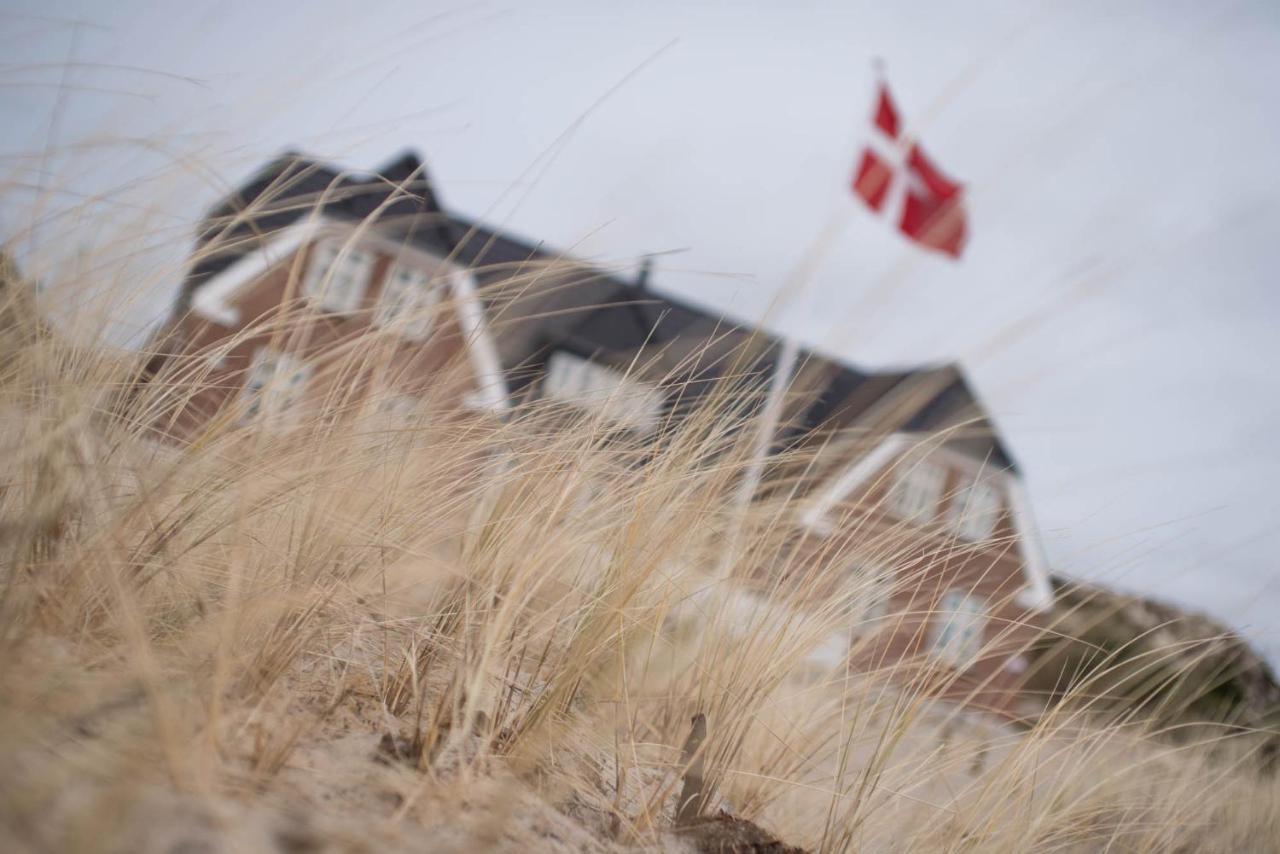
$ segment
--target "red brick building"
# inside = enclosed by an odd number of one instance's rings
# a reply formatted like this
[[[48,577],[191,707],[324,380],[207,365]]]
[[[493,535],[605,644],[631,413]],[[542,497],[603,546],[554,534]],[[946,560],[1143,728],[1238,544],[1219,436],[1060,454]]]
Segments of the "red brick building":
[[[647,270],[627,281],[444,210],[418,159],[406,154],[375,174],[349,173],[290,154],[268,165],[209,213],[201,228],[189,275],[162,339],[169,352],[198,354],[209,381],[161,429],[182,442],[196,436],[211,419],[269,419],[284,426],[303,408],[351,405],[366,396],[385,406],[412,408],[428,395],[435,407],[499,415],[533,397],[591,410],[620,431],[641,438],[675,422],[711,389],[767,383],[779,341],[649,288]],[[802,467],[788,454],[778,454],[761,500],[773,500],[785,489],[794,533],[789,564],[820,575],[833,591],[850,582],[868,587],[866,610],[851,617],[851,637],[880,626],[872,641],[855,645],[859,662],[924,668],[950,694],[1006,711],[1012,707],[1028,618],[1049,605],[1048,571],[1019,471],[966,380],[955,367],[869,374],[815,352],[803,353],[774,451],[812,448]],[[381,330],[378,359],[335,359],[369,343],[369,329]]]

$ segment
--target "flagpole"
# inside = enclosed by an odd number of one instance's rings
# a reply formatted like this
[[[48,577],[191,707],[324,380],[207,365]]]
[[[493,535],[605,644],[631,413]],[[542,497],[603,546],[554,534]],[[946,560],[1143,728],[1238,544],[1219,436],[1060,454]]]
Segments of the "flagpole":
[[[783,413],[786,393],[792,382],[799,359],[800,343],[795,337],[784,332],[748,460],[734,496],[729,534],[720,569],[720,580],[727,580],[736,564],[749,507],[758,492]],[[794,301],[809,288],[818,270],[851,220],[856,206],[852,204],[843,204],[833,211],[764,313],[761,323]],[[878,56],[872,59],[874,90],[878,91],[885,86],[885,62]]]
[[[721,567],[721,580],[727,578],[736,562],[746,518],[750,505],[758,491],[783,412],[786,392],[792,381],[799,358],[800,344],[795,336],[784,333],[759,420],[748,463],[739,482],[734,498],[730,534]],[[852,218],[853,205],[843,205],[832,213],[766,311],[763,320],[777,313],[807,291],[816,274]]]

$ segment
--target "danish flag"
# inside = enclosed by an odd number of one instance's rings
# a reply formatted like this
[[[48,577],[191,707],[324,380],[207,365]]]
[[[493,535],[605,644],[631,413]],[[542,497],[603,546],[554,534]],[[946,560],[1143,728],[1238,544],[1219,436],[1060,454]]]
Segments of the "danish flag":
[[[962,253],[967,236],[962,186],[942,174],[926,156],[918,143],[901,135],[899,115],[884,82],[879,85],[870,138],[852,180],[852,190],[876,213],[896,219],[898,230],[911,240],[927,248],[958,258]]]

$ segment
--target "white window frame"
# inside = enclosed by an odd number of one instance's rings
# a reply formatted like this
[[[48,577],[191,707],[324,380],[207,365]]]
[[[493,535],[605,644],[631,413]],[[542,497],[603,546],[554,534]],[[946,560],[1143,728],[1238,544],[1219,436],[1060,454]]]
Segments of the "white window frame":
[[[296,355],[276,352],[264,346],[254,353],[240,393],[243,410],[241,422],[246,424],[261,420],[278,423],[301,402],[313,370],[312,366]]]
[[[953,493],[949,499],[948,518],[950,526],[957,536],[971,542],[981,542],[991,538],[1004,511],[1004,491],[992,477],[978,477]]]
[[[936,658],[959,669],[967,668],[978,658],[982,651],[987,620],[987,608],[985,600],[959,589],[951,589],[940,598],[932,623],[931,650]]]
[[[551,354],[543,381],[543,394],[546,398],[579,407],[599,414],[607,421],[647,435],[660,425],[666,406],[665,396],[657,386],[628,376],[614,368],[590,360],[564,350],[557,350]]]
[[[885,501],[887,507],[899,518],[920,525],[926,524],[934,519],[938,512],[949,468],[936,461],[925,459],[906,466],[900,463]]]
[[[373,251],[353,245],[349,240],[339,243],[334,237],[317,241],[312,245],[302,289],[304,295],[323,311],[340,314],[352,314],[360,309],[369,286],[376,257]]]
[[[420,343],[428,338],[435,324],[435,312],[440,300],[443,282],[439,271],[431,271],[420,265],[398,261],[389,266],[383,279],[373,320],[374,324],[406,340]]]

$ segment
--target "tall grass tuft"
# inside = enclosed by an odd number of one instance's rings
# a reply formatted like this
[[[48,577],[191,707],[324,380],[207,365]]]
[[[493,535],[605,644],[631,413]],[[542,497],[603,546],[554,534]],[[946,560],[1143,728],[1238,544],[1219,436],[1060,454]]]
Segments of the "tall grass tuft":
[[[867,618],[868,585],[831,576],[856,546],[895,560],[893,542],[833,544],[817,564],[797,561],[789,483],[775,483],[742,519],[731,496],[746,457],[756,383],[745,374],[650,442],[629,441],[589,414],[529,402],[502,419],[461,412],[442,391],[409,416],[387,414],[359,378],[388,370],[390,347],[375,331],[334,351],[321,368],[332,391],[285,426],[211,412],[197,438],[178,444],[163,434],[214,378],[205,355],[173,358],[149,382],[139,383],[142,355],[82,342],[42,318],[38,298],[6,262],[0,309],[0,848],[7,850],[611,850],[633,846],[680,851],[679,799],[695,762],[702,814],[732,813],[792,844],[822,851],[1263,851],[1280,840],[1280,786],[1257,767],[1258,740],[1213,730],[1174,740],[1140,714],[1092,715],[1094,681],[1077,680],[1069,701],[1016,723],[937,696],[948,673],[927,659],[821,655],[834,636],[867,650],[901,615]],[[912,565],[893,582],[911,589],[930,568]],[[705,721],[705,739],[689,739],[695,715]],[[275,335],[291,335],[289,316],[276,316]]]

